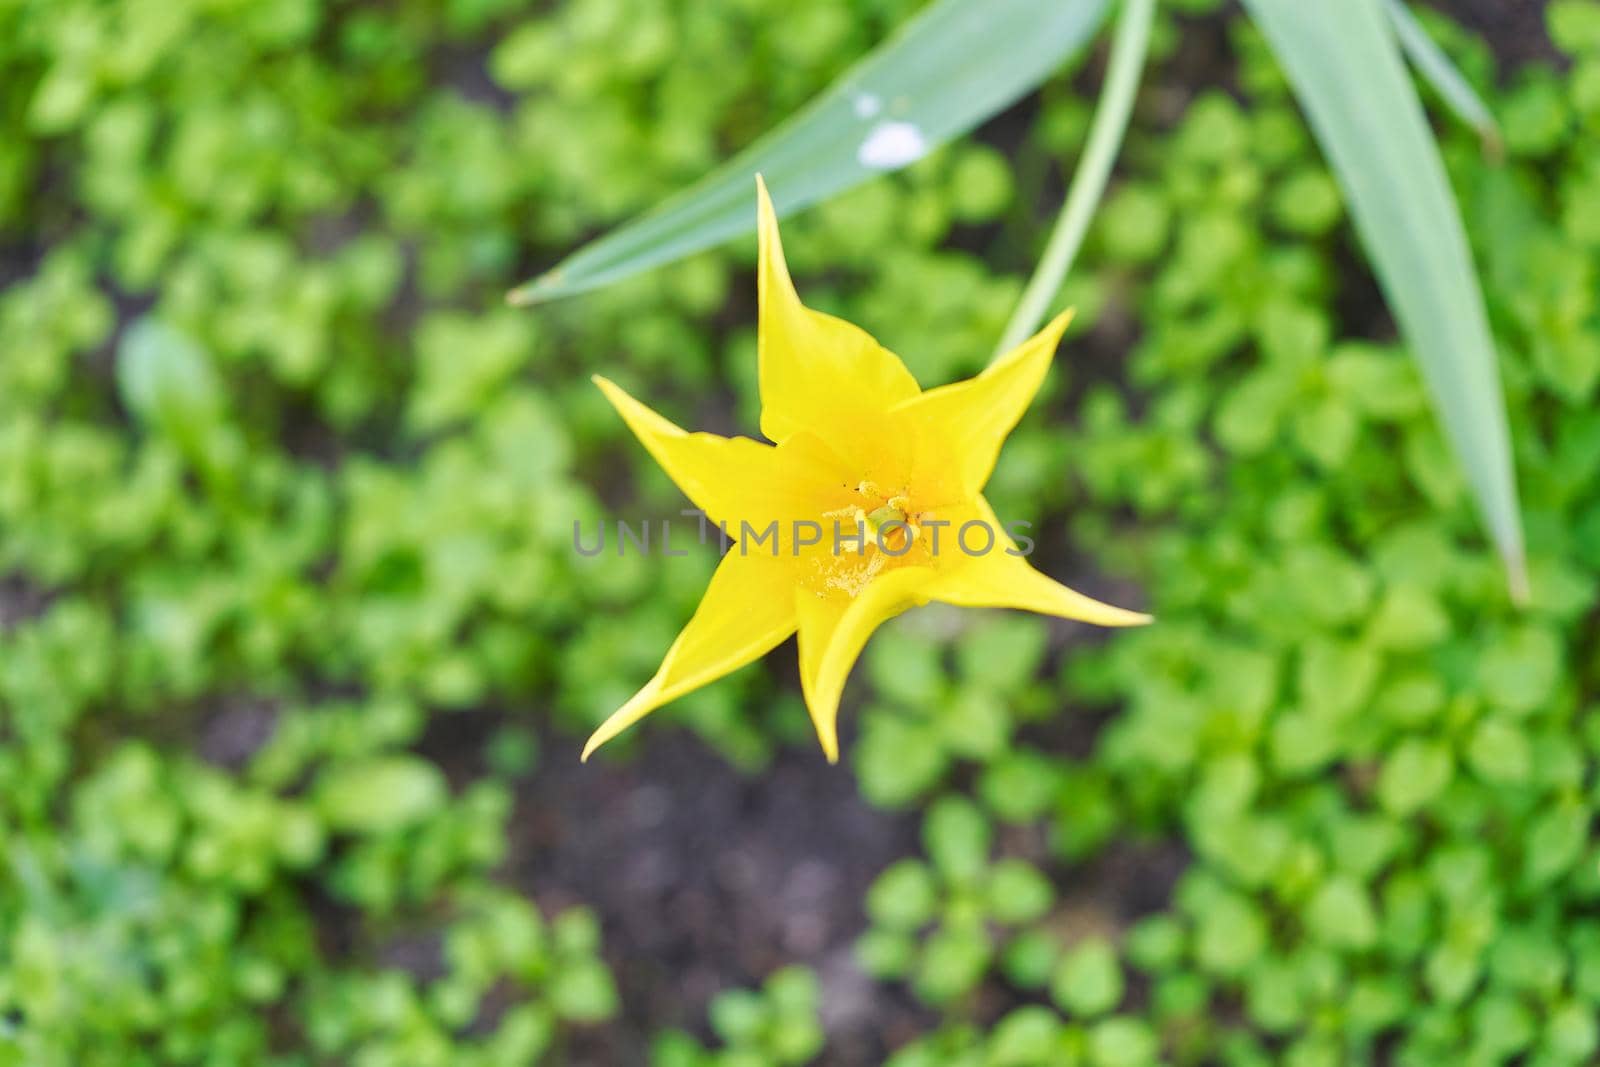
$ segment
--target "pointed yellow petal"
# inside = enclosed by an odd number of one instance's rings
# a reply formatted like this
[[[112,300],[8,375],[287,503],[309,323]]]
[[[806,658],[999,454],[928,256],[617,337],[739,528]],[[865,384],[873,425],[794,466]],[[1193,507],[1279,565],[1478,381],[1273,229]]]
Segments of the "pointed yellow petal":
[[[814,520],[823,510],[838,506],[839,487],[852,481],[852,468],[814,434],[796,434],[777,447],[747,438],[726,438],[706,432],[686,432],[599,375],[594,380],[652,456],[702,512],[725,526],[730,536],[738,539],[742,522],[750,522],[753,530],[763,530],[775,519],[784,531],[796,519]]]
[[[956,493],[968,499],[980,492],[989,479],[1005,439],[1024,414],[1043,381],[1061,337],[1074,313],[1069,310],[1056,317],[1034,336],[1000,358],[974,378],[936,388],[898,405],[895,413],[907,415],[923,434],[942,442],[942,449],[955,460]]]
[[[1104,604],[1062,585],[1032,567],[1024,557],[1007,553],[1017,549],[986,501],[980,496],[970,518],[986,523],[996,533],[992,549],[979,555],[968,555],[961,549],[958,537],[952,537],[948,552],[941,553],[941,561],[947,564],[922,592],[928,599],[960,606],[1010,608],[1114,627],[1143,625],[1152,621],[1151,616]],[[975,531],[968,541],[975,553],[981,549],[987,540]]]
[[[727,438],[704,432],[687,432],[638,401],[608,379],[597,375],[592,378],[654,459],[699,509],[715,520],[737,527],[737,520],[750,514],[753,487],[767,487],[780,483],[775,447],[747,438]]]
[[[940,576],[926,591],[930,599],[959,606],[1011,608],[1112,627],[1144,625],[1152,621],[1152,616],[1107,605],[1068,588],[1036,570],[1024,559],[996,553],[974,559],[967,564]]]
[[[796,628],[791,567],[786,561],[756,554],[742,555],[737,547],[722,559],[693,617],[670,648],[654,678],[597,729],[586,745],[581,758],[587,760],[594,750],[659,707],[752,662],[786,639]]]
[[[838,760],[837,711],[847,677],[867,640],[879,625],[910,607],[928,601],[922,590],[935,575],[931,568],[907,567],[881,574],[855,598],[821,597],[803,588],[795,593],[799,639],[800,672],[804,697],[825,754],[831,763]]]
[[[762,433],[776,443],[806,429],[848,451],[861,429],[893,405],[918,395],[919,386],[900,360],[855,325],[802,306],[787,269],[773,208],[763,181],[758,177],[759,264],[758,269],[758,351]]]

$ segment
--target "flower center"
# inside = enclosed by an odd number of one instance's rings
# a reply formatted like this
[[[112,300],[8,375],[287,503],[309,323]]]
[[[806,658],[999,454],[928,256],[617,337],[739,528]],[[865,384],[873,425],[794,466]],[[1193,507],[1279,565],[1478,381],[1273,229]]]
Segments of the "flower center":
[[[914,541],[920,532],[919,527],[908,516],[908,503],[904,497],[897,497],[862,517],[862,524],[872,537],[874,544],[891,553],[901,553]]]
[[[879,574],[910,562],[928,562],[919,521],[921,516],[903,490],[890,493],[863,479],[853,490],[854,501],[822,514],[822,541],[806,553],[802,581],[820,596],[839,595],[856,596]]]

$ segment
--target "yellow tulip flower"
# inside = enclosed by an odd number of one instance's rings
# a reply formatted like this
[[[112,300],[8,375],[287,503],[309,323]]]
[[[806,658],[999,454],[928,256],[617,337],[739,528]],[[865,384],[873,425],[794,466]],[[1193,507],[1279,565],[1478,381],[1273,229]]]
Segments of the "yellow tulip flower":
[[[594,379],[651,455],[703,513],[727,531],[732,541],[699,606],[651,680],[597,729],[584,749],[584,757],[650,712],[759,658],[796,632],[804,699],[827,759],[838,760],[837,711],[847,676],[873,630],[900,612],[928,602],[1018,609],[1110,626],[1146,624],[1149,616],[1100,603],[1052,580],[1029,565],[981,495],[1003,443],[1036,394],[1072,313],[1065,313],[974,378],[923,391],[900,360],[860,328],[802,305],[788,273],[771,201],[759,179],[758,347],[761,433],[773,443],[684,431],[602,377]]]

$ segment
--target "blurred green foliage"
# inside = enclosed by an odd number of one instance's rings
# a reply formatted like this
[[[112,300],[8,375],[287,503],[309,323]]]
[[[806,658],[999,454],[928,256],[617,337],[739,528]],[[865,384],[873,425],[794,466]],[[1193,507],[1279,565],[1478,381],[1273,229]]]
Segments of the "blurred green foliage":
[[[675,517],[681,503],[586,382],[603,369],[693,425],[755,426],[754,306],[748,243],[534,315],[503,309],[500,294],[588,234],[645,209],[796,108],[916,6],[912,0],[827,4],[478,0],[337,6],[308,0],[53,0],[0,9],[0,685],[0,1065],[559,1064],[567,1036],[618,1011],[594,915],[545,913],[500,883],[518,776],[539,771],[534,735],[510,728],[440,766],[423,731],[487,708],[580,736],[645,679],[702,590],[712,557],[581,560],[569,532],[625,501],[635,516]],[[858,672],[859,730],[849,758],[868,801],[920,812],[925,853],[890,865],[862,902],[861,964],[930,1006],[935,1028],[894,1055],[894,1067],[1189,1064],[1588,1063],[1600,1048],[1600,942],[1592,611],[1600,565],[1600,319],[1600,4],[1555,0],[1548,27],[1571,65],[1497,72],[1484,45],[1428,21],[1500,114],[1509,159],[1491,165],[1465,130],[1446,141],[1504,359],[1532,561],[1533,603],[1514,611],[1417,382],[1353,257],[1338,197],[1258,37],[1233,29],[1239,98],[1205,90],[1178,116],[1166,89],[1147,98],[1105,211],[1066,294],[1082,311],[1056,376],[1007,449],[990,492],[999,511],[1049,529],[1044,565],[1142,586],[1160,625],[1102,640],[1034,618],[919,612],[879,635]],[[871,328],[929,385],[977,369],[1010,311],[1060,170],[1081,140],[1089,109],[1063,75],[1012,122],[1015,161],[983,143],[961,144],[793,220],[784,235],[807,300]],[[817,982],[791,969],[713,1002],[714,1052],[683,1033],[655,1040],[657,1067],[802,1065],[822,1047]],[[674,704],[620,747],[686,725],[752,773],[783,743],[813,744],[799,700],[757,669]],[[1089,915],[1081,876],[1112,851],[1168,848],[1188,858],[1169,900],[1135,922]],[[1169,12],[1157,38],[1168,55],[1181,35]],[[1125,361],[1076,363],[1131,342]]]
[[[724,1044],[719,1050],[707,1051],[694,1038],[681,1032],[668,1031],[655,1040],[651,1056],[652,1067],[794,1067],[811,1062],[824,1045],[824,1035],[817,1018],[820,997],[816,976],[802,967],[788,967],[771,974],[759,991],[738,989],[721,992],[709,1007],[710,1027]]]

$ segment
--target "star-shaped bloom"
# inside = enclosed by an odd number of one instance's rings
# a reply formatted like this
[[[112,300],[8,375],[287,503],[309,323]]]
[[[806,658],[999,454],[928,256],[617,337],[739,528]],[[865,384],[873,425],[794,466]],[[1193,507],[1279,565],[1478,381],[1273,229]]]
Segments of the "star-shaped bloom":
[[[930,603],[1017,609],[1109,626],[1146,624],[1149,616],[1103,604],[1058,583],[1030,566],[982,495],[1004,441],[1039,389],[1071,314],[1064,314],[974,378],[923,391],[900,360],[855,325],[802,306],[787,271],[773,207],[759,178],[758,347],[761,433],[773,443],[685,431],[597,375],[596,382],[646,449],[700,510],[733,538],[695,613],[668,651],[655,676],[592,734],[583,757],[657,708],[750,663],[797,632],[802,693],[827,759],[838,759],[837,712],[847,676],[873,630],[909,607]]]

